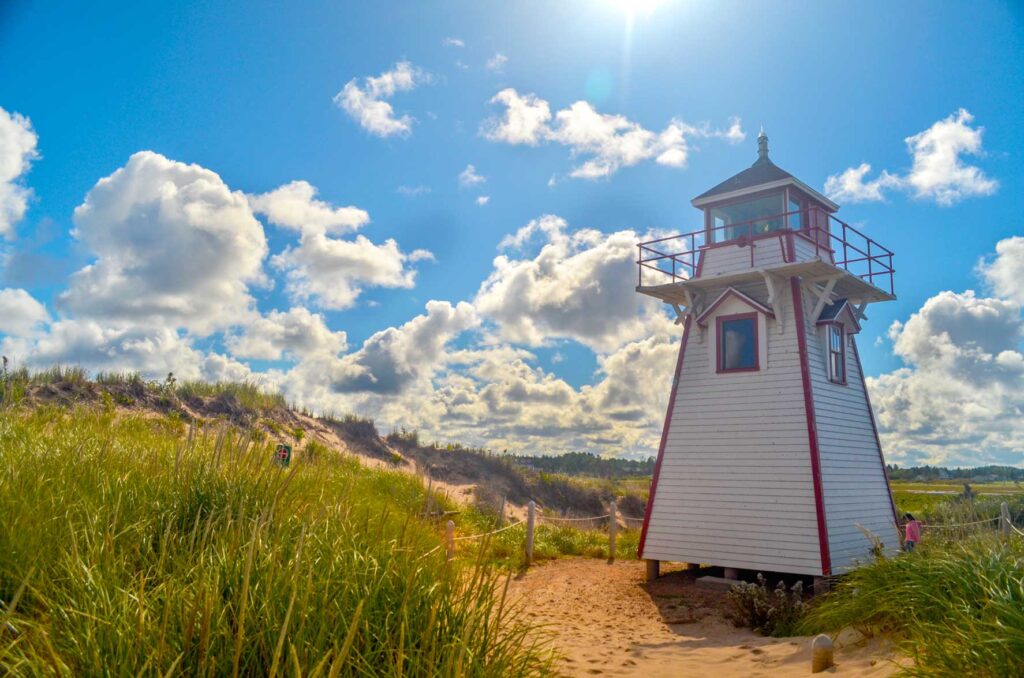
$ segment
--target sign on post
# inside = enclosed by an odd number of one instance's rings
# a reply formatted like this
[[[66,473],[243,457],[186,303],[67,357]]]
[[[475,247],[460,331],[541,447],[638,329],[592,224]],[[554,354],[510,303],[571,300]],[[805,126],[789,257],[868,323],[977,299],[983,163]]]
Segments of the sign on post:
[[[292,448],[290,445],[282,443],[277,443],[275,449],[275,460],[283,467],[289,467],[292,454]]]

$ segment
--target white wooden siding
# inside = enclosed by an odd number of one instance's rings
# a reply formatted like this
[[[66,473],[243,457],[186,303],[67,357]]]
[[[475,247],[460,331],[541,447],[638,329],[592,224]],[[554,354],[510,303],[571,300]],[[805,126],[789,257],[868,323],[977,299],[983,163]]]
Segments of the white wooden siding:
[[[852,334],[848,339],[846,354],[847,385],[829,382],[825,358],[824,329],[812,325],[813,319],[806,317],[808,325],[808,354],[814,400],[822,474],[823,492],[828,527],[832,572],[840,573],[854,565],[857,560],[866,561],[869,557],[870,541],[856,525],[861,526],[880,537],[888,551],[899,547],[899,538],[893,515],[888,487],[877,442],[874,435],[864,389],[862,369],[849,343],[853,341]]]
[[[688,340],[642,557],[669,561],[703,563],[738,568],[817,575],[822,573],[799,356],[791,299],[787,291],[779,302],[788,325],[780,335],[774,319],[758,339],[767,346],[767,358],[760,371],[718,375],[707,368],[716,347],[709,333],[693,325]],[[751,283],[740,290],[762,303],[768,295],[763,283]],[[758,250],[768,252],[777,240],[766,239]],[[749,267],[749,250],[744,248],[745,267]],[[723,290],[715,290],[707,296],[713,300]],[[731,248],[725,247],[708,251],[728,253]]]
[[[777,265],[785,263],[784,251],[785,245],[785,234],[781,237],[765,238],[753,241],[753,249],[754,265],[751,267],[751,244],[742,247],[737,244],[713,247],[704,251],[704,260],[701,270],[701,278],[709,277],[757,268]]]

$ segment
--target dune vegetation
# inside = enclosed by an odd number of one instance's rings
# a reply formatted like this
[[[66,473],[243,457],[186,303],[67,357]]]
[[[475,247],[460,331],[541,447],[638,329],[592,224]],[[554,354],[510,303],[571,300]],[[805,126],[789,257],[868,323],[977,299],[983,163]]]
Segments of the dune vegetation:
[[[549,655],[504,601],[504,577],[469,557],[446,563],[440,527],[420,518],[425,493],[417,477],[395,471],[367,469],[354,459],[333,453],[301,456],[286,470],[273,461],[269,442],[226,423],[188,425],[172,415],[125,412],[112,407],[16,406],[9,392],[0,413],[0,673],[12,675],[393,675],[528,676],[548,673]]]
[[[887,634],[897,640],[901,650],[915,661],[903,669],[904,675],[925,676],[963,675],[995,678],[1020,675],[1024,653],[1024,538],[1014,532],[1006,538],[999,533],[996,520],[1001,498],[948,499],[923,514],[926,526],[924,539],[914,552],[868,562],[839,579],[833,591],[815,604],[799,629],[801,633],[837,632],[850,627],[866,635]],[[1013,496],[1009,502],[1012,521],[1019,526],[1024,522],[1024,498]]]

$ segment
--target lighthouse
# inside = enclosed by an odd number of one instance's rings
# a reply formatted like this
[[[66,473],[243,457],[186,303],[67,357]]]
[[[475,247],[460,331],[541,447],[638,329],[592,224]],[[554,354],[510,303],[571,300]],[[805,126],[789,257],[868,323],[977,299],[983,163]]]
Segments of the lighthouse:
[[[733,578],[741,570],[828,577],[869,559],[875,536],[889,551],[899,546],[898,522],[856,342],[870,304],[893,300],[893,253],[835,216],[840,206],[771,162],[767,136],[762,131],[754,164],[690,201],[703,215],[703,229],[639,244],[638,292],[666,302],[684,326],[639,545],[639,556],[648,561],[648,575],[656,577],[660,560],[720,566]]]

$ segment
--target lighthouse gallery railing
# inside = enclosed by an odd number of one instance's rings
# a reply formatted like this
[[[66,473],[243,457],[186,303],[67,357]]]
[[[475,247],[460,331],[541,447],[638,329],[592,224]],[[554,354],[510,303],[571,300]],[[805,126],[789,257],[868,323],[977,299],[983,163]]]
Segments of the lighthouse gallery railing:
[[[708,249],[729,245],[750,245],[766,239],[784,239],[791,235],[810,242],[816,250],[816,255],[855,275],[890,294],[894,292],[893,252],[851,226],[823,210],[813,209],[787,212],[744,222],[734,223],[648,241],[638,245],[638,285],[644,286],[646,272],[649,285],[683,281],[697,276],[701,252]],[[766,224],[773,222],[789,224],[791,219],[805,226],[762,231]],[[728,232],[729,239],[717,241]],[[751,267],[755,264],[751,247]]]

